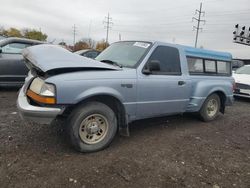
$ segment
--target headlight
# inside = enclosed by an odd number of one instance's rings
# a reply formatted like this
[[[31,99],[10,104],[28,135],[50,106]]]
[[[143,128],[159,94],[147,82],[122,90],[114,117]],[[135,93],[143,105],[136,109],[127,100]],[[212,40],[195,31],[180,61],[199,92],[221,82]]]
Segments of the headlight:
[[[51,84],[45,83],[44,80],[43,80],[39,78],[35,78],[32,82],[30,86],[30,90],[31,90],[37,94],[38,94],[42,96],[46,96],[53,97],[55,96],[55,86]]]
[[[45,96],[55,96],[55,86],[54,85],[45,83],[46,84],[43,84],[40,91],[40,95]]]
[[[56,89],[54,85],[53,84],[45,83],[44,80],[43,80],[39,78],[35,78],[32,82],[30,86],[28,92],[27,90],[27,95],[33,99],[34,100],[41,103],[50,104],[55,104],[56,102],[55,98],[56,96]]]

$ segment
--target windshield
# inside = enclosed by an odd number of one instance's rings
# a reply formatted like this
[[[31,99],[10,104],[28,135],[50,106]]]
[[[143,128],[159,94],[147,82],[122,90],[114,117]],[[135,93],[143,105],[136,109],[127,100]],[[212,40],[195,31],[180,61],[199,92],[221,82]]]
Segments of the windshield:
[[[151,43],[147,42],[134,42],[128,41],[130,42],[118,42],[113,44],[103,51],[100,55],[95,58],[96,60],[101,61],[108,60],[116,63],[123,67],[125,67],[134,68],[146,52],[147,50],[151,45]]]
[[[237,74],[246,74],[250,75],[250,66],[244,66],[242,67],[241,67],[234,72]]]

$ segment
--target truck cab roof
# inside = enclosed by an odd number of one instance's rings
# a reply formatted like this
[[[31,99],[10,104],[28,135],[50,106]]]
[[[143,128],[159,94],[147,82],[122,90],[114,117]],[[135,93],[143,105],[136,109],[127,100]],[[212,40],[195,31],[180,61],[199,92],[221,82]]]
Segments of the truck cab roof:
[[[200,48],[196,48],[189,46],[168,43],[156,41],[148,41],[157,45],[162,45],[160,44],[168,45],[174,47],[181,48],[186,54],[186,56],[194,57],[198,57],[206,59],[220,60],[223,61],[232,61],[232,55],[230,53],[217,51],[209,50]]]
[[[232,55],[230,53],[224,52],[215,51],[209,50],[198,48],[191,47],[185,46],[183,46],[183,48],[185,52],[187,55],[188,56],[195,57],[199,57],[207,59],[212,59],[224,61],[231,61],[232,59]]]

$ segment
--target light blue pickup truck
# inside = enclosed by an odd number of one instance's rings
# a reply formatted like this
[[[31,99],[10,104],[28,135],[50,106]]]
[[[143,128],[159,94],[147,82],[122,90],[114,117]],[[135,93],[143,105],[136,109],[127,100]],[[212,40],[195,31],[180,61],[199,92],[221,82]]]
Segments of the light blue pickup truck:
[[[79,56],[60,47],[52,45],[42,45],[26,48],[23,54],[30,71],[23,87],[19,93],[17,104],[20,114],[24,119],[41,123],[49,124],[58,117],[62,116],[66,117],[67,130],[72,144],[79,152],[91,152],[101,150],[109,145],[118,131],[123,135],[129,135],[128,125],[135,120],[191,112],[197,112],[203,121],[210,121],[215,119],[220,112],[224,114],[225,106],[232,105],[233,101],[234,80],[231,75],[231,54],[159,42],[131,41],[122,41],[113,44],[105,50],[94,60]]]

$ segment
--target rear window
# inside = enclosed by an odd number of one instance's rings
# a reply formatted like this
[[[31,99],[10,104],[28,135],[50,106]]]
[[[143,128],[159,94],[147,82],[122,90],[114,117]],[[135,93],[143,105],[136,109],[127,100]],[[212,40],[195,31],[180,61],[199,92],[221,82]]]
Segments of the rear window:
[[[212,73],[216,73],[216,62],[212,60],[205,60],[205,72]]]
[[[231,68],[230,63],[222,61],[217,61],[217,69],[218,73],[227,74],[231,72]]]
[[[189,72],[196,73],[203,73],[204,71],[203,65],[203,61],[202,59],[194,58],[187,58],[188,64]]]
[[[231,62],[222,61],[216,60],[212,60],[200,58],[192,57],[187,57],[187,59],[189,71],[190,74],[198,74],[203,75],[201,74],[208,75],[231,75]]]

